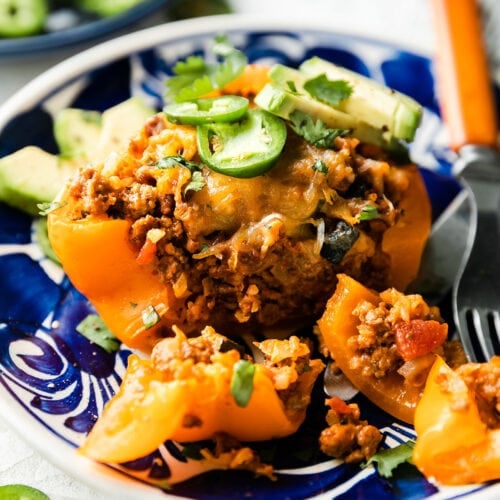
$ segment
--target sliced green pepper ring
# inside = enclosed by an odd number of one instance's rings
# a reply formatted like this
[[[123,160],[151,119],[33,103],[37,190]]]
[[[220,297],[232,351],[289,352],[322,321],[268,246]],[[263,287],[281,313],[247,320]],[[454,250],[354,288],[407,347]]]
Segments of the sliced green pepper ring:
[[[251,109],[240,122],[232,123],[216,123],[197,126],[197,137],[198,151],[201,158],[214,171],[234,177],[247,178],[261,175],[271,168],[283,149],[286,139],[286,125],[282,119],[260,109]]]
[[[249,100],[241,96],[228,95],[212,98],[202,98],[190,101],[170,104],[164,107],[164,112],[170,122],[191,125],[198,125],[207,123],[236,121],[243,117],[247,110],[249,105]]]

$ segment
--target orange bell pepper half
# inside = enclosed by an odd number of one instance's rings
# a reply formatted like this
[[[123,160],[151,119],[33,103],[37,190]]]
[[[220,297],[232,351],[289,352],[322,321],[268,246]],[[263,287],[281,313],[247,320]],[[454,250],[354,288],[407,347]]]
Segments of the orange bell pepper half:
[[[407,171],[409,179],[409,187],[403,195],[399,205],[401,215],[397,222],[384,233],[382,241],[382,248],[385,253],[390,256],[390,275],[387,283],[403,292],[416,277],[419,270],[422,254],[430,232],[432,220],[431,213],[432,208],[424,182],[416,166],[407,166]]]
[[[423,474],[434,479],[443,484],[452,485],[471,483],[479,483],[500,478],[500,427],[490,428],[481,418],[475,395],[458,373],[449,367],[441,357],[437,357],[429,375],[424,392],[415,412],[415,429],[417,433],[417,440],[413,452],[413,461]],[[500,357],[495,357],[490,362],[496,374],[500,369]]]
[[[236,349],[211,354],[210,361],[198,359],[183,354],[191,349],[184,334],[174,326],[176,337],[164,339],[155,346],[151,358],[146,360],[131,354],[125,377],[120,390],[105,407],[104,411],[81,448],[83,454],[98,461],[113,463],[119,463],[139,458],[152,452],[166,440],[171,439],[181,442],[191,442],[210,439],[218,432],[224,432],[241,441],[259,441],[283,437],[294,433],[305,419],[307,403],[302,408],[288,407],[280,397],[275,384],[275,371],[264,364],[256,364],[250,398],[245,406],[239,406],[232,392],[231,385],[236,363],[242,358]],[[319,360],[308,360],[308,369],[296,371],[290,379],[294,389],[308,402],[314,383],[324,364]],[[288,340],[271,342],[276,343],[275,347],[293,360],[283,368],[287,377],[295,360],[309,350],[305,344],[299,343],[297,337]],[[211,342],[224,338],[207,327],[195,342]],[[294,341],[299,346],[295,352]]]
[[[414,411],[422,393],[422,387],[405,383],[405,378],[396,371],[389,371],[382,377],[377,377],[372,374],[366,374],[363,365],[350,364],[355,352],[348,339],[358,335],[359,317],[353,314],[354,309],[361,303],[365,301],[377,306],[381,301],[380,296],[377,292],[366,287],[352,278],[344,274],[339,274],[337,288],[328,302],[324,313],[318,322],[319,331],[324,342],[336,364],[356,388],[381,408],[390,414],[408,423],[413,423]],[[412,341],[419,350],[418,355],[428,355],[437,344],[426,338],[423,344],[416,334]],[[440,344],[446,339],[447,325],[443,324],[443,328],[435,329],[436,320],[425,321],[431,328],[429,333],[437,332]],[[414,320],[404,324],[413,328],[413,333],[417,334],[425,329],[421,328],[414,329]],[[407,350],[415,351],[414,347],[408,346]],[[401,356],[404,360],[404,351]]]
[[[104,322],[118,338],[130,347],[140,349],[148,352],[160,337],[160,330],[169,316],[169,308],[175,300],[170,287],[164,283],[154,274],[152,265],[142,265],[137,259],[137,252],[129,241],[130,222],[106,217],[89,217],[77,220],[72,219],[68,206],[62,206],[48,214],[49,236],[53,250],[64,265],[64,270],[71,281],[80,292],[89,298]],[[149,326],[144,320],[144,313],[152,307],[158,313],[158,322]]]

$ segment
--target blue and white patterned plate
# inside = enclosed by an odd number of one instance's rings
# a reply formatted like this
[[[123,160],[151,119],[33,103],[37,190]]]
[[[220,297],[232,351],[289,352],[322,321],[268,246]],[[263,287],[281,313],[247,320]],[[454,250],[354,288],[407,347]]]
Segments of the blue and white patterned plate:
[[[275,465],[278,478],[275,482],[244,472],[213,471],[189,478],[204,465],[184,458],[175,443],[167,442],[155,454],[117,468],[93,463],[77,453],[76,449],[107,401],[118,388],[129,352],[124,348],[115,354],[108,354],[75,332],[75,326],[92,310],[85,298],[74,289],[58,266],[44,256],[38,244],[31,218],[0,203],[0,397],[2,414],[31,444],[57,466],[110,496],[126,498],[198,498],[203,499],[242,498],[359,498],[382,499],[452,498],[465,496],[499,497],[499,484],[488,487],[440,488],[428,482],[411,468],[401,470],[394,480],[382,479],[372,467],[363,469],[321,456],[316,444],[318,432],[324,425],[324,404],[320,386],[307,420],[295,436],[257,446]],[[411,151],[413,159],[425,169],[435,214],[440,213],[458,191],[456,183],[449,177],[451,154],[446,147],[446,137],[439,115],[435,94],[432,63],[428,57],[383,43],[330,32],[326,29],[301,27],[236,16],[222,16],[167,24],[111,41],[83,53],[47,72],[20,91],[0,109],[0,158],[30,143],[56,153],[56,146],[51,132],[53,112],[68,106],[103,110],[133,95],[138,95],[157,108],[161,107],[165,80],[176,61],[194,53],[203,54],[207,52],[215,35],[224,31],[234,44],[245,51],[250,61],[279,62],[294,66],[312,55],[318,55],[370,76],[416,98],[425,108],[423,123]],[[384,446],[392,447],[415,436],[412,428],[387,416],[360,396],[356,396],[364,416],[385,433]],[[170,481],[172,489],[165,491],[150,483],[165,484]]]

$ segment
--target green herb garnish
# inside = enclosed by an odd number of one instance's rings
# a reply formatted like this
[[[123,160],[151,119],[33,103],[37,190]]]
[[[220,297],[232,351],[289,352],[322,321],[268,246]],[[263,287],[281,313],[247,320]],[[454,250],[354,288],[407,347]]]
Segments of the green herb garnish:
[[[78,332],[89,340],[109,353],[117,351],[120,346],[120,341],[116,338],[98,315],[94,314],[90,314],[76,326],[76,331]]]
[[[408,463],[412,464],[412,456],[414,445],[414,441],[409,441],[395,447],[381,450],[371,457],[363,467],[366,467],[373,463],[376,466],[379,473],[382,477],[388,478],[392,477],[393,471],[400,465],[404,463]]]
[[[334,139],[349,132],[349,130],[341,129],[334,129],[328,128],[326,124],[320,120],[315,120],[309,115],[299,110],[295,110],[290,116],[291,126],[294,131],[308,142],[316,146],[323,148],[332,148]]]
[[[202,166],[201,164],[188,160],[180,155],[175,155],[171,156],[168,156],[161,159],[157,162],[155,164],[156,167],[162,169],[167,169],[176,167],[181,166],[187,168],[192,172],[197,170],[201,170]]]
[[[150,305],[143,310],[141,315],[144,326],[146,330],[151,328],[159,322],[161,318],[159,314],[153,305]]]
[[[324,174],[328,173],[328,168],[326,164],[321,160],[317,159],[313,164],[312,166],[313,170],[317,171]]]
[[[379,213],[377,207],[373,205],[369,204],[368,204],[364,206],[359,215],[359,220],[362,221],[366,221],[374,219],[378,217]]]
[[[349,97],[352,92],[352,86],[346,80],[338,80],[332,81],[327,78],[325,74],[321,74],[316,77],[309,80],[304,83],[304,89],[315,99],[331,106],[336,106],[343,100]]]
[[[179,62],[173,67],[174,76],[168,79],[166,84],[167,88],[166,95],[167,99],[177,102],[182,102],[195,99],[214,90],[222,88],[235,79],[242,73],[248,62],[246,55],[241,51],[233,47],[226,36],[217,36],[212,50],[219,61],[214,63],[207,63],[202,56],[190,56],[184,61]]]
[[[47,202],[39,203],[38,202],[37,207],[39,210],[39,215],[42,216],[46,216],[51,212],[59,208],[64,205],[64,203],[55,201],[51,201],[53,202]]]
[[[205,180],[203,177],[202,173],[200,171],[196,171],[192,173],[192,176],[190,181],[186,186],[184,190],[184,195],[186,195],[189,191],[193,191],[196,192],[201,190],[206,184]]]
[[[246,360],[240,360],[234,364],[233,373],[231,384],[231,393],[238,406],[242,407],[246,407],[250,399],[253,392],[253,381],[256,368],[255,364]]]

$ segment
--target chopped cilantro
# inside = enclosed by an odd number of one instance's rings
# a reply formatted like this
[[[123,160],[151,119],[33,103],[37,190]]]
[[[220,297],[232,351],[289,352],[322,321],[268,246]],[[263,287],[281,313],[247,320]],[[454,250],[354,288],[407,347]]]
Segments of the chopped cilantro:
[[[316,159],[312,166],[313,170],[317,171],[324,174],[328,173],[328,168],[325,163],[322,160]]]
[[[235,79],[242,73],[248,62],[246,55],[231,45],[227,37],[222,35],[215,38],[213,50],[218,59],[217,63],[209,64],[200,56],[190,56],[184,61],[178,62],[173,69],[174,75],[167,80],[167,85],[166,95],[167,99],[177,102],[182,102],[195,99],[213,90],[222,88]]]
[[[316,77],[309,80],[304,83],[304,89],[315,99],[331,106],[336,106],[343,100],[349,97],[352,92],[352,87],[347,81],[339,80],[332,81],[327,78],[325,74],[321,74]]]
[[[368,204],[364,206],[359,215],[359,220],[362,221],[366,221],[374,219],[378,217],[379,213],[377,207],[373,205],[369,204]]]
[[[38,202],[37,207],[39,210],[39,215],[44,216],[46,216],[51,212],[63,206],[63,203],[55,201],[51,202],[47,202],[39,203]]]
[[[315,120],[309,115],[299,110],[295,110],[290,116],[291,126],[294,131],[308,142],[316,146],[324,148],[329,148],[333,147],[333,142],[336,137],[343,135],[349,132],[349,130],[341,129],[334,129],[328,128],[326,124],[320,120]]]
[[[117,351],[120,346],[120,342],[111,332],[98,315],[94,314],[88,314],[76,327],[76,331],[109,353]]]
[[[196,171],[192,173],[192,176],[190,181],[186,186],[184,190],[184,195],[190,191],[200,191],[205,185],[206,184],[202,174],[200,171]]]
[[[249,361],[245,360],[240,360],[234,365],[231,383],[231,393],[237,405],[241,407],[246,407],[250,400],[253,390],[253,381],[256,368],[256,365]]]
[[[159,322],[161,318],[159,314],[153,305],[150,305],[143,310],[141,315],[143,323],[146,329],[152,328],[155,325]]]
[[[182,166],[189,169],[192,172],[196,170],[200,170],[203,166],[201,164],[188,160],[180,155],[171,155],[173,156],[168,156],[161,159],[155,163],[156,168],[164,169],[173,168],[178,166]]]
[[[376,466],[379,473],[382,477],[388,478],[392,477],[393,472],[396,467],[406,462],[412,464],[411,459],[415,442],[409,441],[395,447],[381,450],[374,455],[366,462],[365,467],[371,464]]]

